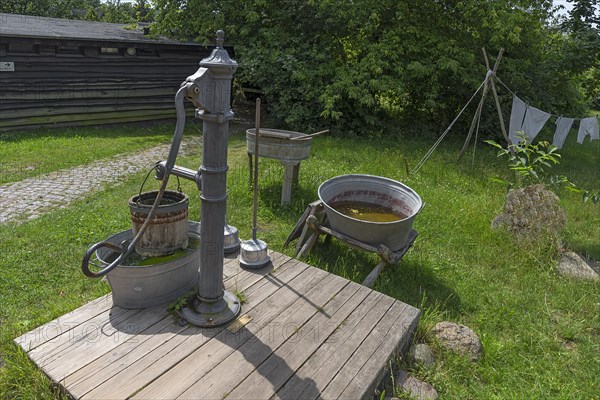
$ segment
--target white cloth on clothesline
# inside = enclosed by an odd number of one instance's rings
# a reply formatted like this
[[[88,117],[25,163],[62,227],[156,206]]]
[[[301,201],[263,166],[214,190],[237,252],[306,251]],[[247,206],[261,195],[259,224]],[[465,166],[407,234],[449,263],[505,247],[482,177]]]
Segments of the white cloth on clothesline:
[[[551,116],[552,115],[534,107],[528,105],[515,95],[513,98],[513,107],[511,111],[511,115],[509,127],[509,137],[512,143],[516,144],[519,140],[516,135],[516,132],[523,131],[527,138],[527,142],[531,143]]]
[[[555,122],[556,126],[555,133],[553,139],[553,144],[560,150],[563,146],[567,136],[574,122],[574,118],[570,118],[559,116]]]
[[[509,138],[512,144],[517,144],[519,141],[516,135],[516,132],[521,131],[527,108],[527,104],[520,99],[516,96],[513,96],[513,99],[511,113],[509,127]]]
[[[551,116],[551,114],[531,106],[528,106],[525,116],[522,129],[528,138],[528,143],[531,143],[541,130],[545,124]]]
[[[577,139],[577,143],[582,144],[586,136],[590,135],[590,140],[596,140],[600,139],[598,121],[597,117],[589,117],[581,119]]]

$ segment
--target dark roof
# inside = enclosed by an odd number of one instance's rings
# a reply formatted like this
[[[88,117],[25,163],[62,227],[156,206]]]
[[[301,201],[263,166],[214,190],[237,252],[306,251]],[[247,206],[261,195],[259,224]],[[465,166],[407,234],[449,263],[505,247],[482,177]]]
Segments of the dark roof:
[[[120,24],[101,22],[78,20],[52,18],[14,14],[0,13],[0,36],[58,39],[81,40],[155,43],[199,46],[195,43],[186,43],[164,38],[153,38],[143,35],[143,28],[126,29],[127,24]]]

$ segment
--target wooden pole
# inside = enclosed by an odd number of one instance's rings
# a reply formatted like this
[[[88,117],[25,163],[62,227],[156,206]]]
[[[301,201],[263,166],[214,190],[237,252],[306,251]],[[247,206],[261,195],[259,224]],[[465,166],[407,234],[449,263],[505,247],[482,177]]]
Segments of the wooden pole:
[[[493,79],[490,80],[492,90],[498,115],[501,129],[503,135],[506,141],[509,146],[511,144],[507,133],[505,125],[501,107],[498,96],[495,84]],[[498,55],[494,68],[494,75],[498,65],[502,57],[504,52],[504,48],[501,48]],[[484,47],[483,50],[486,65],[489,71],[490,66],[489,61]]]
[[[492,77],[496,72],[500,62],[500,57],[496,61],[494,67],[491,74],[489,74],[489,62],[487,59],[487,55],[484,48],[482,48],[486,62],[486,66],[488,71],[485,82],[481,99],[475,114],[472,121],[467,137],[458,157],[458,162],[461,159],[468,147],[470,141],[478,119],[480,118],[484,102],[490,85],[495,88],[493,85],[493,81]],[[502,48],[500,54],[502,54],[504,50]],[[501,121],[502,126],[504,121]]]
[[[261,99],[257,97],[256,101],[255,120],[255,135],[254,158],[254,179],[253,183],[254,187],[253,196],[253,212],[252,235],[252,240],[256,241],[257,237],[257,217],[258,189],[259,167],[259,148],[260,126],[260,117]]]
[[[484,86],[481,99],[479,103],[475,113],[464,144],[459,154],[458,161],[460,161],[465,152],[468,147],[470,141],[477,121],[480,117],[485,98],[487,94],[488,86],[489,76],[486,76],[486,80]]]

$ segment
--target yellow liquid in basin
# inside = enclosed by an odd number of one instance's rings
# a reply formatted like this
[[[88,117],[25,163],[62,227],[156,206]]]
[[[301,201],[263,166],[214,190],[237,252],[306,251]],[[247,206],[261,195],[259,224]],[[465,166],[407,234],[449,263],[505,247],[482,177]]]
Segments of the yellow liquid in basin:
[[[371,203],[346,201],[342,202],[337,202],[331,205],[332,208],[341,213],[352,218],[370,222],[395,222],[406,218],[407,216],[399,212],[395,212],[389,208]]]

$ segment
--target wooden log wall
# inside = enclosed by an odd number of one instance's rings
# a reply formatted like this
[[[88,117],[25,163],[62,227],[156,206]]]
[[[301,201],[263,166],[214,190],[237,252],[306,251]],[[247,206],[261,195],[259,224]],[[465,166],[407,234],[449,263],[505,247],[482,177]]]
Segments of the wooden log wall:
[[[0,131],[4,131],[45,127],[92,125],[175,118],[174,96],[184,79],[196,71],[200,60],[210,54],[211,49],[189,44],[158,44],[150,43],[74,41],[54,39],[33,39],[0,37],[0,62],[14,62],[14,71],[0,70]],[[188,115],[193,115],[193,108],[188,102],[187,107]]]

